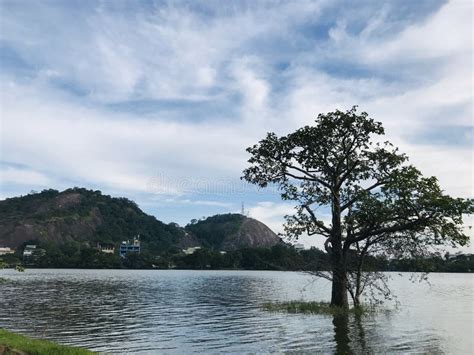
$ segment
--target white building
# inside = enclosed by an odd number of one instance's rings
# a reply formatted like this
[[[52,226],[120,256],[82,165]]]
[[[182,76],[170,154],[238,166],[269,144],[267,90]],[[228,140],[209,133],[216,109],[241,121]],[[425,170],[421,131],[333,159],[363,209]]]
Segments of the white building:
[[[296,251],[306,250],[305,249],[305,248],[304,244],[300,243],[296,243],[298,244],[294,244],[294,247]]]
[[[190,255],[197,251],[198,250],[202,248],[200,247],[189,247],[191,248],[183,249],[183,251],[186,255]]]
[[[125,257],[128,253],[136,253],[140,254],[141,250],[140,242],[139,238],[139,234],[138,236],[134,238],[132,242],[128,241],[122,241],[119,248],[119,254],[121,257]]]
[[[115,250],[115,248],[114,244],[108,243],[97,243],[97,244],[96,248],[100,251],[104,253],[110,254],[114,254]]]
[[[23,257],[29,257],[33,255],[33,253],[37,251],[37,246],[35,245],[26,245],[23,252]]]
[[[14,254],[14,250],[9,247],[0,247],[0,255]]]

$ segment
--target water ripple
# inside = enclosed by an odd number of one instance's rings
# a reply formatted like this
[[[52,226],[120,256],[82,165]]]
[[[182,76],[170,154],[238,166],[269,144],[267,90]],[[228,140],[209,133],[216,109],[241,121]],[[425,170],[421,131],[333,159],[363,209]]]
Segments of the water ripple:
[[[472,348],[472,339],[463,335],[472,332],[472,276],[467,275],[445,278],[436,276],[430,286],[413,284],[396,279],[393,286],[400,291],[401,311],[393,313],[390,317],[383,315],[359,319],[351,318],[341,324],[330,316],[289,315],[262,311],[260,307],[263,302],[282,300],[324,300],[328,295],[328,285],[323,281],[311,283],[308,275],[284,272],[205,271],[57,270],[31,270],[21,273],[5,271],[4,276],[10,280],[0,286],[0,326],[34,336],[39,336],[101,352],[120,353],[248,353],[343,353],[368,354],[391,353],[461,353]]]

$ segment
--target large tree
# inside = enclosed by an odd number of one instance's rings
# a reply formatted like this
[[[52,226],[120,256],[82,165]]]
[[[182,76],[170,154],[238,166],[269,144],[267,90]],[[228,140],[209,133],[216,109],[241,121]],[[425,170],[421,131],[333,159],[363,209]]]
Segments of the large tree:
[[[318,115],[313,126],[306,126],[288,135],[281,137],[269,132],[266,138],[246,150],[251,154],[250,165],[244,172],[244,179],[263,187],[273,183],[279,187],[283,199],[296,201],[296,214],[286,217],[285,229],[288,236],[315,235],[325,237],[324,246],[332,261],[331,279],[332,283],[331,305],[348,307],[348,290],[356,304],[367,283],[371,283],[374,275],[361,273],[365,255],[371,253],[382,253],[400,256],[422,252],[432,245],[465,245],[469,239],[462,231],[462,215],[474,213],[473,200],[450,197],[442,191],[435,177],[425,177],[413,166],[408,163],[408,158],[390,143],[380,141],[384,131],[381,123],[373,120],[365,112],[359,113],[355,107],[345,112],[337,111]],[[325,222],[318,215],[321,210],[330,211],[331,221]]]

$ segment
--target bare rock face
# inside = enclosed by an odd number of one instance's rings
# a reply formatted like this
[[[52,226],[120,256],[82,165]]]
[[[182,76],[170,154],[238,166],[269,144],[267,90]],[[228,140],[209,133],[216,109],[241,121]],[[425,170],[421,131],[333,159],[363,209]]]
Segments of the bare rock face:
[[[16,248],[26,242],[36,240],[55,242],[63,242],[69,240],[86,241],[92,238],[98,226],[102,225],[102,217],[97,208],[91,207],[86,218],[76,213],[84,198],[81,194],[75,191],[68,191],[63,193],[46,193],[44,197],[40,198],[41,194],[37,194],[37,198],[31,195],[0,202],[0,245]]]
[[[245,217],[242,222],[241,226],[236,234],[227,236],[221,244],[221,250],[233,250],[243,248],[254,248],[258,247],[269,248],[275,245],[283,243],[282,241],[269,227],[255,219]]]
[[[177,246],[181,249],[186,249],[192,247],[201,247],[202,245],[200,241],[192,234],[185,231],[184,232],[184,233],[182,237],[181,237]]]
[[[146,214],[132,201],[125,198],[116,198],[103,194],[99,191],[95,191],[79,188],[72,188],[61,192],[54,190],[45,190],[41,192],[8,199],[0,201],[0,245],[16,249],[21,247],[24,243],[34,242],[55,244],[76,243],[86,246],[94,246],[98,242],[119,244],[123,240],[127,240],[139,234],[144,245],[149,251],[158,255],[179,244],[183,238],[182,245],[193,244],[193,236],[186,236],[184,229],[174,223],[166,224]]]
[[[118,244],[139,234],[144,248],[157,255],[173,250],[199,246],[216,250],[231,250],[260,247],[267,248],[283,243],[281,239],[263,223],[240,214],[223,214],[196,221],[183,228],[175,223],[166,224],[144,213],[134,202],[124,198],[115,198],[96,191],[79,188],[73,188],[61,192],[54,190],[46,190],[42,192],[0,201],[0,246],[19,248],[24,244],[34,241],[59,245],[79,243],[90,248],[98,242]]]
[[[223,214],[221,215],[215,215],[186,226],[186,231],[195,236],[200,242],[202,246],[213,249],[229,251],[244,248],[268,248],[284,242],[269,228],[264,224],[256,220],[240,214]]]

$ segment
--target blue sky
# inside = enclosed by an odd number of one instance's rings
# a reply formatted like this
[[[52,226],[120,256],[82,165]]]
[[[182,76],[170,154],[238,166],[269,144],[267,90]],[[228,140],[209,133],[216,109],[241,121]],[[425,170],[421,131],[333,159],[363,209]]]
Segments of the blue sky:
[[[468,1],[304,1],[2,1],[0,5],[1,154],[0,158],[1,198],[25,194],[33,190],[82,186],[133,199],[146,211],[166,222],[175,221],[184,225],[191,219],[214,214],[239,211],[243,200],[251,216],[262,220],[277,231],[281,230],[282,216],[292,211],[291,204],[281,202],[276,191],[262,191],[241,182],[239,178],[248,158],[245,148],[261,139],[268,130],[283,134],[310,123],[319,112],[348,108],[355,104],[385,125],[388,138],[402,149],[426,175],[436,175],[445,190],[456,196],[472,197],[473,88],[472,83],[472,3]]]

